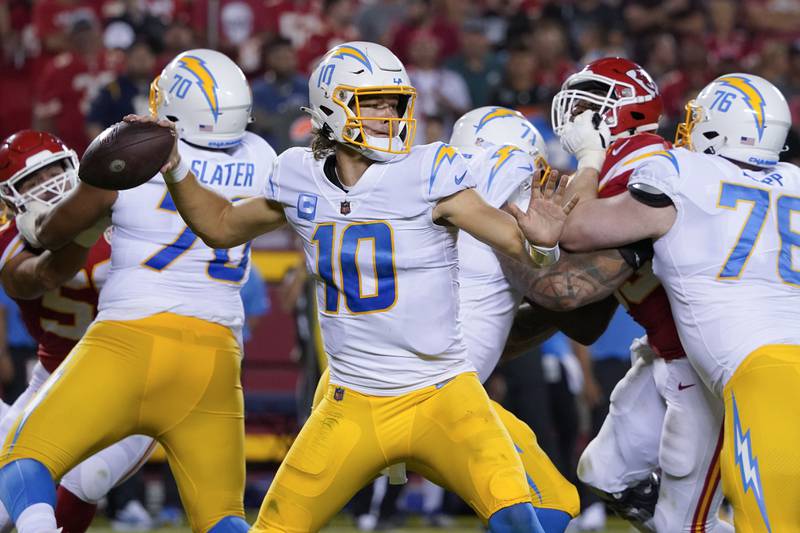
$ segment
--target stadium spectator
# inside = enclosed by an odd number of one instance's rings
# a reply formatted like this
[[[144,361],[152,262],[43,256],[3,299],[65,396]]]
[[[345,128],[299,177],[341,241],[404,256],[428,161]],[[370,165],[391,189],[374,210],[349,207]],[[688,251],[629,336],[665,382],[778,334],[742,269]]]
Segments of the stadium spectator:
[[[113,48],[126,49],[133,45],[137,39],[147,39],[157,52],[161,51],[163,44],[162,40],[166,25],[161,19],[149,11],[145,2],[138,0],[123,0],[106,6],[104,12],[107,18],[104,34],[104,42],[107,48]]]
[[[80,156],[88,144],[85,127],[85,118],[90,103],[101,87],[112,81],[115,75],[113,62],[108,53],[102,48],[102,38],[98,24],[88,19],[79,18],[73,25],[70,32],[70,51],[60,54],[49,61],[36,81],[32,128],[51,132],[57,135],[69,146],[73,147]]]
[[[411,54],[412,41],[419,32],[425,32],[437,41],[437,60],[447,59],[459,51],[459,32],[458,27],[452,24],[433,4],[432,0],[413,0],[408,3],[408,8],[406,12],[406,18],[393,28],[389,47],[406,66],[413,58]]]
[[[409,61],[406,65],[408,74],[417,92],[417,98],[415,106],[415,113],[418,117],[416,142],[420,143],[427,139],[425,131],[425,117],[434,116],[441,116],[445,124],[444,135],[449,136],[450,130],[456,118],[467,111],[471,105],[468,87],[461,76],[454,71],[441,67],[438,60],[439,54],[439,41],[428,30],[418,30],[409,41]]]
[[[461,52],[453,57],[445,63],[446,67],[460,75],[467,85],[472,103],[472,107],[478,107],[487,105],[492,91],[500,82],[502,78],[502,65],[496,53],[492,50],[487,33],[486,23],[479,19],[472,19],[465,22],[462,26],[460,37],[461,41]]]
[[[127,114],[148,114],[149,87],[155,73],[156,56],[151,46],[147,40],[141,39],[134,42],[126,51],[126,67],[125,72],[116,77],[114,81],[103,87],[91,103],[86,122],[87,135],[89,139],[93,139],[104,129],[119,121]]]
[[[361,40],[376,42],[388,47],[392,28],[396,20],[401,20],[406,16],[407,10],[407,3],[402,0],[379,0],[372,3],[362,3],[355,20]]]
[[[77,0],[42,0],[33,3],[33,31],[40,44],[41,52],[39,60],[42,69],[49,60],[60,54],[72,50],[71,43],[75,26],[80,22],[87,22],[95,26],[99,25],[102,19],[101,10],[102,0],[85,1]]]
[[[358,30],[353,23],[355,7],[353,0],[324,0],[321,19],[322,23],[308,39],[302,48],[298,52],[298,62],[301,71],[309,73],[315,67],[318,60],[326,51],[343,42],[359,40]]]
[[[490,104],[516,109],[527,116],[536,115],[543,109],[548,113],[550,102],[548,98],[550,91],[539,86],[537,82],[538,60],[527,45],[522,42],[518,42],[509,49],[503,82],[496,88],[490,97]]]
[[[296,52],[288,39],[279,38],[264,48],[265,61],[267,68],[266,74],[252,82],[254,122],[251,129],[265,138],[278,152],[295,145],[290,136],[292,123],[305,115],[299,107],[308,105],[308,79],[298,71]]]
[[[317,0],[277,0],[266,5],[265,17],[267,34],[271,37],[282,37],[290,40],[296,49],[302,48],[310,37],[319,31],[322,25],[321,14],[321,2]]]

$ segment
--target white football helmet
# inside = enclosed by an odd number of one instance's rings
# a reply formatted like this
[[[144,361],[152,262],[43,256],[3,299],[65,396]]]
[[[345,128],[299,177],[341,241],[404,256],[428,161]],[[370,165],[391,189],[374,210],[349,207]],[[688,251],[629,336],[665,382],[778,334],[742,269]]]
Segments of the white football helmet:
[[[198,146],[219,149],[238,145],[243,137],[248,123],[252,121],[252,95],[250,87],[241,69],[228,57],[217,51],[205,49],[194,49],[179,54],[167,65],[151,85],[150,98],[150,112],[158,118],[166,118],[176,123],[180,138]]]
[[[311,75],[309,81],[309,92],[310,108],[305,109],[311,116],[313,129],[333,140],[348,145],[369,159],[376,161],[386,161],[410,151],[415,133],[416,122],[413,116],[416,93],[401,61],[388,49],[375,43],[355,41],[342,44],[330,50],[322,59]],[[361,115],[360,102],[362,98],[395,94],[398,98],[398,118],[370,118]],[[364,128],[364,121],[377,120],[388,123],[389,135],[385,137],[368,135]]]
[[[780,152],[784,150],[786,138],[791,125],[791,114],[785,97],[772,83],[758,76],[739,73],[734,73],[718,77],[701,91],[697,97],[686,104],[686,120],[678,126],[675,144],[695,151],[722,156],[735,161],[768,169],[778,164]]]
[[[481,145],[484,141],[497,145],[513,145],[531,154],[546,157],[545,144],[540,133],[531,122],[526,119],[520,112],[503,107],[491,106],[485,106],[470,111],[460,117],[455,123],[450,140],[450,144],[462,149]]]

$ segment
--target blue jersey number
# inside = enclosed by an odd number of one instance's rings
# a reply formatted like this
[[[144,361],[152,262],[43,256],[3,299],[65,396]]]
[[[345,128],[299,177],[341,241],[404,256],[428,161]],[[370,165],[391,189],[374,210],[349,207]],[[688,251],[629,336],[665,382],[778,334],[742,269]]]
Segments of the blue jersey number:
[[[208,263],[207,272],[212,279],[227,282],[238,283],[242,281],[249,261],[249,255],[251,243],[248,242],[245,246],[242,259],[237,264],[231,263],[228,249],[214,249],[214,258]],[[167,268],[189,250],[198,238],[187,226],[171,244],[167,245],[159,250],[142,264],[155,270],[161,271]],[[159,205],[159,209],[169,211],[177,214],[177,209],[168,191]]]
[[[739,238],[718,275],[722,279],[739,279],[754,249],[767,217],[770,205],[770,192],[762,189],[723,182],[717,206],[737,210],[739,202],[747,202],[751,204],[750,212],[740,234]],[[800,246],[800,233],[792,230],[791,221],[792,213],[800,212],[800,197],[781,196],[776,203],[778,232],[781,240],[781,251],[778,258],[778,274],[784,282],[800,285],[800,271],[794,269],[792,263],[793,248]]]
[[[341,234],[341,247],[339,253],[338,264],[340,272],[341,284],[336,285],[334,259],[335,225],[331,223],[317,225],[311,239],[317,246],[317,271],[325,284],[325,312],[338,313],[339,295],[343,293],[347,308],[353,313],[361,313],[385,311],[394,305],[397,295],[396,271],[394,261],[394,248],[392,228],[386,222],[374,222],[348,225]],[[365,293],[357,260],[359,247],[363,245],[370,240],[373,253],[372,267],[375,286],[371,293]]]

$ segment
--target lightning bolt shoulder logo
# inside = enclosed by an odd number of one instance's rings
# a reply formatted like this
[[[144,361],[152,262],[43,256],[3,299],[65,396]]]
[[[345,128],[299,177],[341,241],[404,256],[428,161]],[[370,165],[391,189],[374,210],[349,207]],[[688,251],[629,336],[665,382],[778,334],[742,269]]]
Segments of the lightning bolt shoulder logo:
[[[744,77],[736,76],[726,76],[719,79],[721,83],[735,90],[743,96],[743,99],[752,112],[759,138],[761,141],[765,125],[765,117],[764,110],[765,102],[763,96],[750,80]]]
[[[492,166],[487,184],[487,192],[491,187],[493,182],[497,174],[513,154],[515,152],[521,151],[520,149],[512,145],[506,145],[501,147],[491,156],[490,160],[495,160],[495,162]]]
[[[476,133],[480,131],[484,126],[491,121],[496,119],[516,116],[516,113],[512,110],[505,108],[499,107],[495,107],[482,116],[476,125],[475,124]]]
[[[734,443],[735,461],[739,468],[745,496],[750,488],[751,489],[758,505],[759,509],[768,531],[772,532],[767,513],[761,481],[757,457],[753,456],[752,443],[749,428],[744,434],[735,397],[732,393],[733,407]]]
[[[353,58],[363,65],[371,74],[373,70],[371,63],[365,53],[354,47],[350,46],[341,46],[334,51],[333,51],[330,57],[341,60],[347,57]]]
[[[182,68],[188,71],[193,75],[209,106],[216,124],[218,119],[219,113],[218,85],[213,75],[207,67],[205,61],[198,57],[189,55],[182,57],[179,61]]]
[[[428,193],[430,193],[440,168],[446,162],[444,161],[451,162],[457,157],[457,152],[455,148],[446,144],[441,144],[434,155],[429,181],[429,189]]]
[[[660,151],[649,152],[639,156],[635,157],[623,162],[623,166],[631,165],[632,164],[654,156],[666,158],[673,166],[678,174],[680,172],[679,165],[676,157],[672,152],[663,150],[658,150]]]

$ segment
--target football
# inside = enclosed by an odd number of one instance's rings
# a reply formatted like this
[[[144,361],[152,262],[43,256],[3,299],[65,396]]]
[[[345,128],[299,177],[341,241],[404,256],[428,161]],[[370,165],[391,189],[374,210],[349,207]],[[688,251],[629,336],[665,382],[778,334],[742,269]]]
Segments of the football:
[[[108,190],[123,190],[132,188],[148,181],[159,172],[160,168],[165,164],[171,152],[174,140],[171,130],[153,123],[130,122],[119,122],[105,130],[92,141],[81,159],[78,173],[81,180],[91,185]]]

